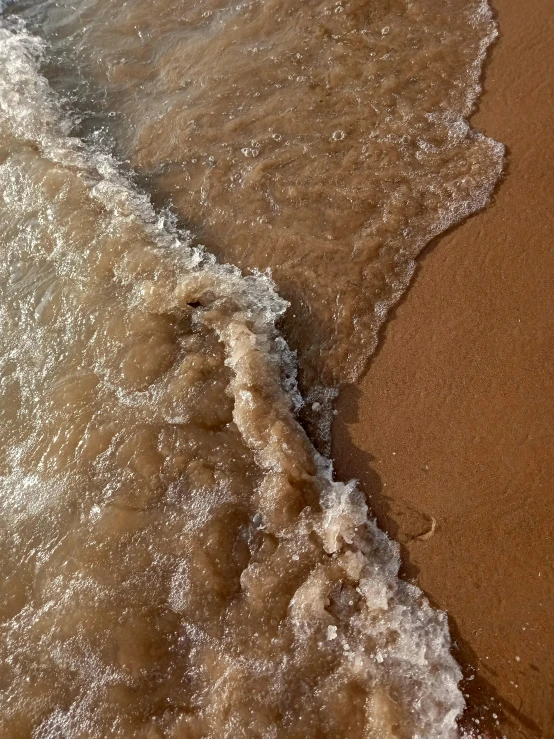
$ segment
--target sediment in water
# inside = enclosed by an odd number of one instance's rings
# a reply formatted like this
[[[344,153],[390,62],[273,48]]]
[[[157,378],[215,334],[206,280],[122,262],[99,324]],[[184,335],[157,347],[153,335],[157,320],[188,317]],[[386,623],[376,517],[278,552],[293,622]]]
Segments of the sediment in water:
[[[315,451],[293,416],[300,406],[293,357],[275,327],[286,306],[266,274],[243,276],[236,268],[222,265],[154,211],[147,197],[131,185],[109,154],[69,136],[73,127],[39,71],[42,44],[16,23],[0,27],[0,126],[3,264],[0,272],[4,443],[1,460],[2,567],[7,574],[1,620],[5,686],[0,725],[8,737],[98,736],[265,736],[454,737],[463,700],[456,686],[461,673],[450,655],[446,616],[431,609],[417,588],[398,580],[398,548],[373,525],[356,485],[333,482],[330,463]],[[361,365],[349,366],[351,330],[330,343],[321,376],[334,381]],[[466,153],[477,140],[498,168],[498,147],[491,141],[443,123],[442,154],[452,138]],[[464,183],[474,199],[456,199],[458,216],[483,203],[494,176],[489,168],[487,177]],[[242,242],[223,206],[231,230],[226,239],[249,244],[256,231],[243,230]],[[374,339],[359,323],[361,358]],[[408,248],[392,261],[406,275]],[[375,292],[372,316],[384,314]]]

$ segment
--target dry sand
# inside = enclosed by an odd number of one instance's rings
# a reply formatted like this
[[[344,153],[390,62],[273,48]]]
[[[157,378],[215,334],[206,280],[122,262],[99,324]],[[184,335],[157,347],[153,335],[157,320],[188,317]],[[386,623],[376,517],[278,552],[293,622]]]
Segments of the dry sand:
[[[553,239],[554,7],[551,0],[493,0],[501,33],[485,72],[485,91],[472,125],[508,145],[508,167],[491,206],[431,246],[421,264],[413,285],[384,332],[382,346],[361,384],[343,391],[334,428],[334,457],[340,478],[358,477],[365,488],[381,525],[402,543],[406,577],[416,580],[435,605],[447,610],[466,677],[464,687],[473,706],[469,719],[484,717],[490,733],[508,737],[554,737],[554,381],[554,256]]]

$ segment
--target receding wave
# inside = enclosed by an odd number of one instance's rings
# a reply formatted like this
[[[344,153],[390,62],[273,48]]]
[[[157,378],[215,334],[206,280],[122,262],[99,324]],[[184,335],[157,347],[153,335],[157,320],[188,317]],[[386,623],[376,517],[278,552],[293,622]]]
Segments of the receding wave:
[[[355,483],[334,482],[331,463],[316,451],[296,418],[304,405],[297,383],[297,363],[277,325],[298,352],[303,391],[312,394],[308,407],[318,417],[330,392],[320,389],[356,377],[375,345],[377,328],[410,279],[416,255],[431,237],[485,204],[502,166],[502,146],[471,130],[464,119],[475,101],[482,58],[495,32],[487,6],[478,1],[365,2],[296,4],[285,0],[230,5],[222,0],[54,3],[22,1],[8,5],[27,19],[0,18],[0,366],[2,447],[0,451],[0,662],[0,735],[8,739],[203,738],[455,739],[463,703],[445,615],[431,608],[419,589],[398,579],[398,546],[377,528]],[[119,162],[102,142],[107,133],[114,139]],[[49,45],[30,33],[43,28]]]
[[[96,135],[102,126],[113,134],[119,156],[135,168],[158,201],[165,201],[217,257],[245,269],[270,267],[280,293],[294,306],[283,322],[290,345],[298,351],[302,386],[307,393],[319,385],[333,386],[356,378],[376,346],[377,330],[410,281],[417,256],[430,239],[485,205],[502,167],[502,146],[467,125],[480,89],[479,78],[486,49],[497,33],[485,0],[307,0],[251,0],[237,4],[224,0],[136,0],[132,2],[19,0],[14,5],[49,42],[48,76],[58,91],[80,110],[83,133]]]
[[[1,480],[2,656],[0,731],[3,737],[267,737],[274,736],[453,737],[463,704],[444,615],[431,609],[418,589],[397,579],[398,549],[376,527],[356,486],[332,482],[330,464],[316,453],[293,415],[297,403],[292,358],[274,325],[286,307],[266,275],[246,276],[193,248],[155,214],[146,196],[131,187],[108,156],[86,148],[74,138],[38,68],[42,45],[19,26],[0,27],[1,266],[0,271],[2,422]]]
[[[49,45],[47,78],[80,115],[79,132],[93,140],[111,135],[119,157],[133,167],[158,205],[170,204],[174,213],[217,258],[246,270],[271,268],[279,293],[293,306],[280,321],[289,345],[298,352],[300,386],[307,400],[301,416],[321,449],[329,449],[330,407],[339,384],[354,380],[367,364],[389,310],[405,291],[414,272],[416,257],[432,238],[485,205],[502,169],[503,146],[471,128],[467,122],[480,90],[479,78],[486,49],[497,34],[486,0],[336,0],[253,0],[236,4],[226,0],[136,0],[132,2],[19,0],[10,4]]]

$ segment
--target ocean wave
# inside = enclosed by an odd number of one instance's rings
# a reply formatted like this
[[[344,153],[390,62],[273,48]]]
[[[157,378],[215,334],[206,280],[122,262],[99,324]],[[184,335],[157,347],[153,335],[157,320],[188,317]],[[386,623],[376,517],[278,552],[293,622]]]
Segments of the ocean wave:
[[[238,269],[218,262],[154,210],[147,196],[131,185],[112,156],[71,137],[72,125],[39,70],[45,45],[15,21],[0,26],[0,165],[3,261],[0,271],[4,448],[0,460],[3,592],[1,655],[5,668],[0,725],[4,737],[279,737],[335,736],[453,738],[464,703],[457,684],[462,674],[451,655],[446,615],[431,608],[417,587],[398,579],[398,547],[377,528],[355,483],[334,482],[331,463],[316,452],[294,416],[301,402],[296,386],[293,356],[274,325],[286,309],[268,274],[241,275]]]

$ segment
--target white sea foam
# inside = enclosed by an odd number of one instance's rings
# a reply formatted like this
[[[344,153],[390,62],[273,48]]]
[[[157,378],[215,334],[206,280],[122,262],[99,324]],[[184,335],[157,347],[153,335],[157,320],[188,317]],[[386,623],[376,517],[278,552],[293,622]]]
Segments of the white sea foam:
[[[25,146],[32,148],[30,171],[44,178],[42,162],[51,162],[58,177],[68,173],[68,183],[85,183],[91,201],[99,204],[106,229],[115,224],[137,232],[159,262],[154,278],[115,282],[111,290],[126,289],[129,315],[146,304],[176,315],[188,304],[193,323],[215,333],[224,347],[234,422],[245,447],[255,456],[257,481],[248,537],[271,530],[284,549],[291,552],[290,573],[298,565],[296,584],[281,629],[295,640],[293,650],[278,657],[281,673],[271,687],[283,706],[288,660],[300,674],[317,649],[341,649],[333,690],[339,693],[354,682],[369,686],[364,737],[393,737],[399,721],[413,739],[449,739],[458,735],[457,720],[465,704],[457,686],[462,673],[452,657],[446,615],[431,608],[419,589],[398,579],[399,549],[374,523],[356,483],[334,482],[332,464],[313,449],[293,416],[301,401],[296,384],[294,357],[274,326],[288,305],[277,293],[269,274],[242,275],[238,269],[220,263],[156,213],[146,195],[132,186],[107,153],[89,148],[70,136],[71,125],[39,70],[45,45],[18,24],[0,26],[0,145],[6,149],[4,202],[11,217],[21,209],[37,208],[38,219],[59,218],[31,187],[22,188],[10,157],[26,156]],[[111,736],[125,736],[125,703],[121,701],[121,716],[103,715],[99,705],[110,685],[134,685],[125,670],[107,662],[88,615],[74,606],[76,602],[97,603],[99,614],[108,598],[117,598],[118,608],[133,611],[134,603],[125,601],[127,582],[113,582],[102,591],[100,575],[90,578],[78,572],[64,581],[69,559],[44,577],[44,603],[30,585],[31,598],[2,625],[7,636],[5,658],[13,665],[52,660],[57,678],[39,694],[44,710],[31,729],[37,739],[107,736],[104,721],[112,720]],[[232,715],[219,735],[206,728],[218,706],[204,708],[198,694],[186,696],[192,703],[186,718],[169,716],[163,728],[155,729],[155,714],[143,716],[144,736],[293,736],[269,717],[261,735],[244,723],[243,697],[237,697],[241,680],[272,673],[275,662],[243,651],[231,632],[219,640],[185,614],[179,638],[192,644],[194,675],[211,670],[210,648],[235,655],[233,664],[207,679],[221,701],[216,685],[228,685],[225,700]],[[87,541],[89,525],[100,525],[108,509],[103,502],[110,484],[103,479],[102,495],[97,499],[86,490],[88,477],[68,479],[62,467],[46,486],[43,478],[22,471],[14,446],[9,473],[2,478],[1,509],[6,532],[26,519],[37,520],[38,544],[19,539],[16,560],[26,562],[42,546],[45,561],[56,562],[53,547],[40,520],[63,518],[60,500],[73,507],[79,498],[88,502],[86,522],[77,518],[64,529],[63,538]],[[100,401],[114,397],[125,414],[123,430],[135,423],[133,414],[157,413],[176,370],[169,370],[147,390],[120,388],[110,397],[115,381],[99,359],[93,367],[101,387]],[[155,553],[151,567],[162,573],[147,582],[156,594],[164,577],[171,583],[162,606],[180,614],[191,612],[191,543],[167,572],[162,569],[169,556],[153,538],[144,545]],[[202,487],[195,488],[190,513],[178,509],[167,518],[167,531],[185,516],[180,541],[194,528],[206,525],[214,508],[236,500],[223,482],[202,496]],[[91,290],[83,254],[58,233],[49,261],[74,290]],[[253,603],[258,591],[276,597],[280,583],[272,584],[273,559],[261,557],[244,567],[239,581]],[[319,494],[319,508],[307,505],[300,515],[280,523],[292,479],[309,483]],[[10,358],[40,375],[41,345],[33,365],[29,352],[48,337],[32,326]],[[3,718],[13,717],[13,705],[25,704],[30,688],[14,666],[15,677]],[[78,689],[57,706],[63,679],[75,679]],[[245,607],[244,616],[256,636],[266,628],[263,616],[257,629],[255,611]],[[305,555],[318,537],[317,564],[306,570]],[[454,220],[475,209],[473,204],[443,217]],[[47,290],[36,308],[39,317],[51,300]],[[180,495],[173,482],[165,493],[169,502]],[[38,382],[29,378],[38,405],[42,397]],[[17,245],[4,244],[10,259],[17,257]],[[63,319],[77,331],[81,325],[68,313]],[[37,628],[45,628],[44,640],[35,640]],[[336,600],[333,622],[326,610]],[[30,225],[19,238],[32,238]],[[124,255],[114,272],[122,275]],[[340,592],[355,600],[342,603]],[[26,241],[27,256],[35,253]],[[269,650],[282,648],[277,640]],[[238,681],[227,676],[236,670]],[[125,465],[116,473],[126,475]]]

